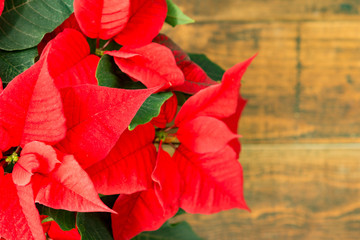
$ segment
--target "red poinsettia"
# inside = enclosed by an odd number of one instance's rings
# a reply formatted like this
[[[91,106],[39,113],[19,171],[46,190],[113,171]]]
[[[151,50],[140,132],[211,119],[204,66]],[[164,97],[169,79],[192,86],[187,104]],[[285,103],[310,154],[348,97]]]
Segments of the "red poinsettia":
[[[155,168],[150,164],[142,172],[152,169],[151,182],[144,185],[142,189],[120,195],[113,208],[118,214],[112,214],[112,226],[115,239],[129,239],[142,231],[153,230],[158,228],[181,207],[188,212],[195,213],[212,213],[231,208],[237,208],[248,209],[244,199],[242,185],[243,179],[242,168],[238,160],[238,149],[234,143],[239,144],[236,126],[245,102],[239,95],[240,79],[252,59],[237,65],[226,72],[221,83],[202,90],[187,100],[176,117],[175,124],[179,128],[176,134],[181,144],[176,150],[173,157],[163,150],[161,141],[156,159]],[[122,166],[126,166],[137,158],[131,158],[135,155],[130,155],[128,159],[122,157]],[[116,171],[138,174],[129,168],[123,167]],[[149,179],[148,176],[139,175],[140,179]],[[90,175],[96,176],[95,167]],[[111,166],[110,162],[104,162],[104,166]],[[147,155],[143,154],[139,157],[143,160]],[[170,116],[165,123],[172,121]],[[169,112],[173,112],[173,108],[169,107]],[[221,101],[228,100],[226,105]],[[117,185],[124,189],[119,182]],[[133,133],[140,135],[140,128],[138,133]],[[130,148],[125,145],[124,149]],[[141,149],[141,145],[136,149]]]
[[[4,198],[0,207],[1,216],[0,221],[0,236],[10,239],[16,239],[16,236],[24,236],[28,239],[45,239],[35,205],[35,201],[56,209],[60,208],[76,212],[101,211],[113,212],[103,204],[98,195],[90,178],[81,166],[85,167],[105,157],[116,143],[117,139],[127,127],[141,105],[149,95],[158,89],[131,90],[112,89],[94,85],[94,76],[88,77],[89,72],[83,71],[88,67],[92,69],[93,58],[89,53],[88,47],[84,38],[74,30],[65,30],[46,46],[39,60],[35,65],[13,80],[0,94],[0,132],[3,137],[1,148],[2,152],[19,145],[16,152],[22,149],[18,161],[13,161],[14,167],[12,173],[5,175],[1,173],[0,196],[11,196]],[[18,216],[21,221],[8,220],[9,216]],[[92,143],[93,155],[88,149]],[[114,126],[109,132],[110,126]]]
[[[246,101],[239,96],[240,80],[252,58],[226,71],[221,82],[214,81],[179,47],[166,36],[158,34],[167,14],[167,0],[123,0],[74,0],[75,13],[37,44],[39,55],[35,64],[10,82],[4,90],[0,87],[0,198],[0,237],[10,240],[19,238],[30,239],[81,239],[77,229],[67,232],[62,231],[54,221],[43,223],[35,204],[41,204],[53,209],[63,209],[76,212],[88,212],[97,211],[110,213],[114,239],[129,239],[144,231],[156,230],[161,226],[181,208],[192,213],[211,213],[231,208],[248,209],[242,191],[242,169],[238,159],[240,148],[237,131],[238,122]],[[146,89],[131,90],[98,86],[97,74],[105,69],[111,72],[103,78],[118,80],[124,75],[145,85]],[[106,206],[98,195],[118,195],[112,209]],[[100,40],[114,40],[121,45],[104,52],[105,45],[100,49]],[[147,115],[147,111],[151,112],[142,123],[133,129],[129,127],[135,116]],[[96,55],[92,54],[86,37],[97,38]],[[176,149],[172,156],[164,150],[167,143]],[[103,54],[109,54],[114,59],[104,57],[100,69],[99,62]],[[178,91],[171,96],[164,91]],[[119,68],[113,69],[113,61]],[[160,114],[151,120],[155,112]],[[178,102],[177,96],[185,97]],[[186,94],[195,94],[187,99]],[[4,4],[0,0],[0,11]]]
[[[22,152],[18,161],[14,160],[15,165],[12,173],[5,176],[1,173],[0,190],[2,198],[0,209],[1,213],[0,224],[0,235],[8,239],[18,239],[18,235],[28,239],[45,239],[40,222],[39,214],[36,209],[35,201],[56,208],[61,208],[76,211],[111,211],[102,203],[85,171],[80,168],[72,156],[56,152],[49,144],[54,144],[64,138],[66,133],[65,118],[60,93],[50,73],[48,58],[44,56],[32,67],[12,81],[0,95],[0,121],[2,136],[6,137],[2,145],[1,151],[18,146],[22,148]]]
[[[180,206],[186,211],[193,213],[211,213],[236,207],[241,208],[248,209],[244,200],[242,193],[242,169],[237,160],[238,152],[229,143],[236,137],[236,133],[233,128],[234,122],[238,122],[240,114],[238,111],[244,106],[237,106],[244,104],[240,100],[239,90],[240,86],[240,79],[253,58],[236,65],[232,68],[226,71],[220,84],[212,86],[200,91],[189,99],[182,107],[175,119],[175,123],[179,128],[177,135],[182,144],[176,151],[174,157],[178,165],[183,181],[182,193],[180,202]],[[202,189],[200,194],[197,189]],[[192,131],[192,137],[188,136]],[[198,124],[200,120],[203,124]]]

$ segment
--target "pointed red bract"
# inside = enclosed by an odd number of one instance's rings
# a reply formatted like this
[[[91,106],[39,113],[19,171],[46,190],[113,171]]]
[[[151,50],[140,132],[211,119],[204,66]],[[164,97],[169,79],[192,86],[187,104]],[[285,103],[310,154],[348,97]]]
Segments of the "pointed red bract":
[[[215,153],[201,154],[197,154],[192,152],[184,146],[180,144],[173,157],[177,163],[183,184],[182,185],[182,193],[180,201],[180,207],[190,213],[196,213],[209,214],[233,208],[237,208],[248,209],[243,196],[243,179],[242,168],[236,157],[236,153],[229,145]]]
[[[239,137],[238,135],[230,131],[226,124],[219,120],[215,118],[203,116],[200,116],[184,123],[180,126],[176,134],[177,137],[181,143],[194,152],[199,153],[215,152],[221,149],[226,146],[229,141],[235,139]]]
[[[171,216],[164,216],[163,209],[157,198],[157,197],[153,189],[148,189],[150,190],[135,193],[130,195],[120,195],[113,206],[113,210],[119,214],[113,214],[111,215],[114,240],[123,240],[130,239],[138,234],[143,231],[151,231],[156,230]]]
[[[199,116],[209,116],[214,117],[220,119],[228,117],[236,112],[239,94],[240,85],[240,81],[242,76],[249,65],[255,56],[243,62],[238,64],[226,71],[220,84],[209,87],[200,91],[193,96],[189,98],[180,110],[175,120],[175,124],[178,126],[182,123]]]
[[[147,45],[139,48],[122,47],[119,51],[110,51],[104,53],[114,56],[115,62],[121,70],[135,80],[143,83],[147,88],[162,86],[158,91],[163,90],[173,86],[181,85],[184,81],[184,77],[182,72],[176,65],[174,58],[170,50],[156,43],[151,43]]]
[[[41,59],[45,59],[47,63],[49,73],[53,78],[55,83],[58,88],[62,88],[82,84],[93,84],[97,85],[95,74],[98,63],[100,59],[98,56],[90,54],[90,48],[84,36],[79,32],[73,29],[66,29],[60,33],[52,40],[47,44],[41,55]]]
[[[180,188],[180,175],[178,171],[177,165],[170,155],[162,149],[162,143],[160,143],[156,164],[155,168],[152,174],[152,178],[154,181],[154,189],[160,203],[163,208],[164,215],[169,216],[175,215],[179,208]]]
[[[30,182],[31,178],[34,174],[34,173],[47,174],[54,170],[55,166],[61,163],[57,158],[56,152],[52,147],[41,142],[34,141],[25,145],[21,152],[21,156],[18,161],[15,165],[13,169],[12,176],[14,183],[20,186],[25,186]]]
[[[206,88],[212,85],[217,84],[217,82],[211,79],[205,72],[202,68],[192,61],[185,51],[184,51],[169,38],[163,34],[159,34],[153,41],[169,48],[172,52],[175,58],[177,66],[181,69],[184,74],[185,80],[183,84],[176,86],[172,87],[171,90],[178,91],[190,94],[194,94],[202,89]]]
[[[47,174],[34,174],[32,180],[35,196],[35,201],[52,208],[59,209],[64,209],[69,211],[86,212],[98,211],[99,212],[114,212],[106,206],[100,199],[88,175],[79,165],[72,155],[67,155],[57,152],[57,155],[61,163],[55,170]]]
[[[61,90],[61,93],[64,105],[64,109],[68,131],[65,139],[60,142],[57,146],[61,151],[68,153],[73,154],[82,167],[85,169],[106,157],[114,146],[123,132],[128,126],[142,104],[157,88],[138,90],[132,90],[116,89],[92,85],[82,85]]]
[[[8,240],[18,240],[20,235],[21,238],[31,240],[45,240],[45,235],[42,228],[38,211],[35,206],[32,190],[30,185],[25,187],[16,187],[12,180],[11,174],[4,175],[4,171],[0,167],[0,194],[1,198],[0,205],[0,236]]]
[[[9,146],[23,146],[27,143],[35,140],[50,143],[54,143],[59,141],[64,138],[66,130],[65,125],[65,119],[63,115],[63,111],[60,94],[48,72],[47,65],[44,60],[40,60],[34,65],[11,81],[4,90],[0,93],[0,125],[11,137]]]
[[[130,4],[131,0],[124,0],[120,1],[116,0],[74,0],[74,12],[77,20],[82,30],[87,36],[91,38],[110,39],[123,30],[129,19],[131,15],[130,10]]]
[[[137,126],[133,131],[125,130],[109,154],[104,160],[100,161],[86,169],[87,172],[91,178],[98,192],[105,195],[120,194],[129,194],[148,189],[152,187],[151,174],[154,167],[156,155],[156,150],[153,144],[155,133],[153,126],[149,124]]]

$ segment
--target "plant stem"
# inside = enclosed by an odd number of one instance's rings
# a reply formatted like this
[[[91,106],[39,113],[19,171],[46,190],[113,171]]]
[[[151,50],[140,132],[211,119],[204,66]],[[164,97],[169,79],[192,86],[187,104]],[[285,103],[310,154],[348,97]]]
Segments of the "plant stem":
[[[112,41],[112,39],[109,39],[100,49],[100,50],[104,50]]]

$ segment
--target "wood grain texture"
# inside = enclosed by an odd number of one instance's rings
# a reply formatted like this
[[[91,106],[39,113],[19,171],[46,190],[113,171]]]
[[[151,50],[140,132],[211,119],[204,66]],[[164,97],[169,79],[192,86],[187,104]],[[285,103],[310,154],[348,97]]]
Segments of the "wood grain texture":
[[[242,21],[246,22],[251,21],[270,21],[277,20],[288,21],[321,20],[325,18],[331,20],[336,20],[340,19],[345,20],[359,20],[360,4],[358,0],[350,0],[346,1],[342,0],[324,0],[320,1],[312,0],[224,0],[220,1],[216,0],[196,0],[192,1],[178,0],[174,0],[185,12],[194,17],[199,21]]]
[[[355,240],[360,239],[360,163],[359,159],[360,153],[360,144],[284,144],[280,145],[268,144],[251,145],[244,145],[241,160],[244,170],[244,182],[245,198],[252,211],[251,213],[241,210],[232,210],[210,215],[192,215],[188,214],[179,217],[176,221],[183,220],[188,221],[196,232],[205,240],[232,240],[236,239],[249,240],[277,239],[312,240]]]
[[[360,24],[360,1],[330,0],[319,1],[311,0],[294,0],[290,1],[278,0],[265,1],[261,0],[226,0],[222,1],[212,0],[197,0],[191,1],[177,0],[176,2],[186,13],[198,21],[194,24],[173,28],[167,27],[162,30],[188,52],[204,53],[211,59],[226,69],[258,52],[258,56],[245,74],[241,92],[249,101],[241,120],[240,131],[243,143],[295,143],[360,142]]]

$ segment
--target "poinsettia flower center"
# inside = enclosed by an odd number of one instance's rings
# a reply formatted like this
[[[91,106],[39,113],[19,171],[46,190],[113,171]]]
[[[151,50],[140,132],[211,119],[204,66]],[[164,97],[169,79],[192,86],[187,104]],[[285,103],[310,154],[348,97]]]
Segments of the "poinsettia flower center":
[[[155,143],[159,143],[161,142],[166,144],[170,144],[179,143],[179,141],[176,136],[176,132],[178,128],[176,128],[173,126],[166,129],[162,129],[160,128],[156,129],[155,136]]]
[[[112,41],[114,39],[110,39],[101,46],[100,45],[100,39],[98,39],[100,38],[96,39],[96,45],[95,52],[94,54],[100,57],[102,57],[105,53],[106,50],[105,50],[109,45]],[[121,45],[120,46],[121,48]]]
[[[21,150],[21,148],[19,147],[14,147],[3,153],[3,156],[0,161],[0,166],[4,166],[3,167],[6,173],[11,173],[15,164],[18,162]]]
[[[14,151],[11,155],[6,157],[5,162],[7,162],[9,164],[14,164],[18,161],[19,157],[19,155],[15,152]]]

